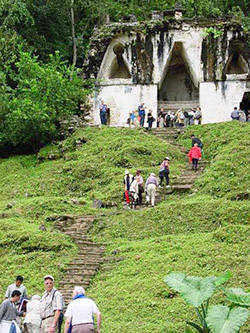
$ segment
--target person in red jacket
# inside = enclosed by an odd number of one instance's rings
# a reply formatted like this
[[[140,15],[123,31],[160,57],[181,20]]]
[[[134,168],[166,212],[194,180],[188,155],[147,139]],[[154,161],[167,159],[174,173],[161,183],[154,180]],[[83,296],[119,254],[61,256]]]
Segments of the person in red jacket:
[[[193,165],[193,170],[197,171],[198,165],[198,161],[201,160],[201,152],[200,148],[199,148],[197,143],[195,143],[193,147],[190,150],[188,155],[190,163],[194,164]]]

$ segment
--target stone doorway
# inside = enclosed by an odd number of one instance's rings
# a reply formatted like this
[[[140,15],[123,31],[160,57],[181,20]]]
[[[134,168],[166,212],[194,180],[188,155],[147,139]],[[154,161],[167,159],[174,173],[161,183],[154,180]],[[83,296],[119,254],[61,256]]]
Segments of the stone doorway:
[[[246,116],[246,120],[247,118],[250,114],[250,92],[245,92],[243,96],[242,100],[240,104],[240,109],[245,112]]]
[[[181,42],[175,43],[167,65],[165,77],[161,85],[159,92],[159,100],[164,101],[190,101],[199,99],[199,94],[198,89],[195,85],[191,76],[187,61],[185,57],[183,46]]]
[[[160,83],[158,93],[158,112],[162,107],[164,110],[164,112],[171,111],[176,111],[181,108],[185,109],[188,111],[199,106],[199,90],[195,84],[191,73],[191,69],[182,43],[177,41],[174,45],[166,66],[165,71],[165,75],[162,82]]]

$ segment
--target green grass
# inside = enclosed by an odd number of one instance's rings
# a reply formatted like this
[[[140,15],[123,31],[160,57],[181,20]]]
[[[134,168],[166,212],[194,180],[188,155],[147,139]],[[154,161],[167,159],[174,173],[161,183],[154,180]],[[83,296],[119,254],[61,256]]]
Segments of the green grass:
[[[87,128],[78,131],[68,139],[43,148],[38,155],[18,156],[0,160],[0,172],[2,176],[0,180],[0,213],[2,217],[0,225],[0,266],[4,275],[0,289],[2,296],[8,284],[13,282],[17,274],[23,274],[29,294],[36,292],[41,292],[43,288],[42,281],[43,276],[49,272],[55,275],[57,282],[63,275],[63,271],[67,263],[76,255],[76,248],[68,237],[55,231],[50,217],[62,214],[92,214],[96,212],[92,207],[93,199],[99,199],[108,205],[116,204],[121,205],[124,171],[128,168],[133,172],[140,168],[144,177],[153,171],[157,171],[158,165],[167,153],[174,161],[172,168],[175,175],[179,174],[184,159],[181,153],[174,147],[166,145],[143,131],[132,131],[128,129],[95,129]],[[79,147],[75,146],[78,139],[84,143]],[[46,231],[39,230],[40,225],[46,226]],[[79,205],[75,205],[71,199],[79,200]],[[49,160],[53,154],[54,160]],[[12,208],[7,208],[11,202]],[[156,147],[152,151],[151,147]]]
[[[190,144],[190,135],[193,131],[204,143],[205,156],[210,162],[204,173],[196,182],[194,192],[190,194],[169,196],[156,207],[135,211],[126,211],[122,209],[121,203],[123,191],[122,186],[124,171],[128,168],[133,172],[140,168],[145,179],[151,171],[158,173],[159,164],[167,154],[171,157],[170,169],[172,178],[177,176],[186,165],[185,157],[173,146],[165,144],[152,135],[140,130],[87,128],[80,130],[67,140],[43,148],[37,156],[18,156],[0,161],[0,214],[4,213],[0,226],[0,266],[4,277],[0,287],[2,296],[7,285],[12,282],[16,274],[23,274],[29,294],[42,291],[42,277],[48,273],[54,274],[58,282],[63,275],[63,270],[76,252],[76,248],[68,238],[53,229],[53,216],[63,214],[96,214],[97,218],[89,236],[96,242],[105,243],[107,247],[107,255],[122,261],[104,264],[94,279],[88,292],[97,303],[103,314],[103,332],[162,332],[175,333],[184,332],[185,320],[195,317],[192,311],[179,297],[169,298],[169,290],[163,281],[165,275],[173,271],[181,271],[191,275],[218,275],[228,270],[232,272],[233,276],[228,285],[249,290],[249,225],[250,207],[249,194],[249,125],[234,122],[191,127],[178,141],[188,148]],[[95,210],[92,206],[93,199],[99,199],[109,206],[118,204],[117,208]],[[222,295],[217,295],[212,302],[223,302]],[[250,325],[248,320],[241,332],[249,331]],[[84,142],[80,147],[75,146],[78,139]],[[41,224],[45,225],[46,231],[38,230]],[[72,199],[79,199],[79,205],[73,204]],[[7,205],[12,202],[14,206],[8,210]],[[50,160],[52,153],[55,160]]]

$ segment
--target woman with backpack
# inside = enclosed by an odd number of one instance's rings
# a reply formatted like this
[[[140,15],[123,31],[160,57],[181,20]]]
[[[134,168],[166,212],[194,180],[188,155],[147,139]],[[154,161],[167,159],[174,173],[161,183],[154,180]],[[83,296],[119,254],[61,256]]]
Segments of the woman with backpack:
[[[169,181],[169,172],[170,174],[169,168],[169,164],[170,158],[168,157],[166,157],[162,163],[161,162],[159,174],[160,182],[159,187],[161,188],[165,177],[166,180],[166,188],[170,188]]]

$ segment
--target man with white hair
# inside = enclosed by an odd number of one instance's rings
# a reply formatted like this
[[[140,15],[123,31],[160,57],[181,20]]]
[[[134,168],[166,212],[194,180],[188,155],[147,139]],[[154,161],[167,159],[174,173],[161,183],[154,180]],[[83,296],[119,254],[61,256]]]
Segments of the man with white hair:
[[[40,313],[40,301],[41,297],[39,295],[35,295],[30,299],[32,300],[27,303],[27,310],[24,322],[25,327],[26,325],[27,331],[29,333],[40,333],[41,318]]]
[[[66,320],[65,324],[64,333],[67,333],[71,324],[72,326],[72,333],[91,333],[95,332],[100,333],[101,319],[101,314],[99,310],[94,301],[93,301],[85,296],[85,289],[79,286],[76,286],[73,291],[73,301],[69,304],[65,313]],[[94,329],[93,314],[95,314],[97,318],[97,330]]]
[[[153,173],[151,173],[146,182],[145,186],[147,194],[146,197],[146,203],[147,205],[150,201],[151,199],[151,204],[153,208],[155,204],[156,188],[158,186],[159,186],[158,180],[156,179],[156,175]]]

